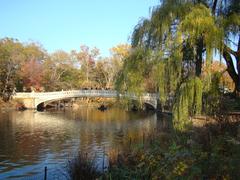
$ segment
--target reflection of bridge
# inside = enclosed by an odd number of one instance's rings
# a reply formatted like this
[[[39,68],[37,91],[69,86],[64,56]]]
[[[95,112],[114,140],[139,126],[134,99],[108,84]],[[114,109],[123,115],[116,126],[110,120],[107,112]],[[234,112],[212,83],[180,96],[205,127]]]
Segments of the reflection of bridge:
[[[65,91],[47,92],[41,92],[21,93],[16,93],[12,98],[22,102],[26,108],[34,109],[38,107],[38,105],[43,104],[41,103],[47,104],[51,102],[52,102],[64,99],[82,97],[96,97],[111,98],[122,97],[126,97],[133,100],[138,100],[142,101],[142,102],[150,105],[156,109],[157,108],[158,96],[155,94],[151,94],[147,93],[143,94],[139,97],[134,94],[126,93],[128,94],[120,94],[116,91],[108,90],[73,90],[69,91]]]

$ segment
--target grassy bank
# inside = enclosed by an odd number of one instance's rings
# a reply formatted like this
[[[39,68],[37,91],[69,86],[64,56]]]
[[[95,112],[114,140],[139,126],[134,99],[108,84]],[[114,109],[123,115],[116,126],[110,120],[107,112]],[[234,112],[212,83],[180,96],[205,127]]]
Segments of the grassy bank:
[[[231,122],[227,120],[223,122],[205,123],[205,125],[196,127],[194,126],[186,132],[176,132],[171,127],[171,122],[165,127],[162,126],[151,134],[146,134],[140,142],[132,142],[130,139],[126,140],[121,150],[114,153],[108,154],[109,162],[109,166],[107,172],[99,174],[91,179],[99,178],[100,179],[237,179],[240,175],[240,121]],[[75,168],[79,166],[71,166],[77,173],[81,174],[82,168]],[[75,176],[75,179],[82,179]],[[86,161],[80,160],[84,163]]]
[[[234,123],[214,124],[202,127],[203,128],[194,128],[188,132],[183,133],[177,132],[171,135],[167,134],[158,133],[155,137],[154,141],[147,141],[152,143],[142,146],[142,147],[123,152],[119,157],[121,157],[121,161],[117,160],[110,163],[111,165],[106,176],[108,180],[111,177],[117,177],[120,179],[237,179],[240,174],[240,128],[239,123]]]

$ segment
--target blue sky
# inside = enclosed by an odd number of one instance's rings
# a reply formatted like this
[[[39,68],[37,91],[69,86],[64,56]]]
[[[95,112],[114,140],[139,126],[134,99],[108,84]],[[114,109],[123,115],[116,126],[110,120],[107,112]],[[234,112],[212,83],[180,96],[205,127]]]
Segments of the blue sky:
[[[129,37],[130,37],[134,27],[142,17],[148,17],[150,8],[159,4],[159,0],[77,0],[0,0],[0,38],[7,37],[17,38],[22,42],[27,42],[32,41],[41,43],[46,50],[51,53],[56,50],[61,49],[67,51],[74,49],[79,50],[80,44],[85,44],[91,47],[95,46],[100,49],[103,56],[107,56],[110,48],[117,44],[130,42]]]

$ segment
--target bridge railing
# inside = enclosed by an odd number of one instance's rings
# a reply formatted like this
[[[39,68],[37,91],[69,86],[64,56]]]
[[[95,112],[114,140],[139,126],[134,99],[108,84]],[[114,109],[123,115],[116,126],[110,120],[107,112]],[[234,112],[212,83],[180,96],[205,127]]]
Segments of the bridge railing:
[[[12,96],[15,97],[30,97],[47,96],[55,95],[70,94],[116,94],[116,91],[110,90],[72,90],[68,91],[63,91],[47,92],[24,92],[16,93]]]
[[[68,91],[64,91],[46,92],[29,92],[31,93],[26,92],[16,93],[14,96],[13,94],[13,98],[41,98],[41,97],[45,98],[48,96],[54,97],[61,96],[69,96],[67,97],[76,96],[94,96],[98,95],[101,96],[105,96],[109,97],[112,96],[114,97],[119,95],[121,96],[138,98],[139,96],[133,93],[127,93],[119,94],[117,91],[113,90],[70,90]],[[149,99],[155,98],[158,98],[158,95],[156,94],[149,93],[145,93],[140,97]]]

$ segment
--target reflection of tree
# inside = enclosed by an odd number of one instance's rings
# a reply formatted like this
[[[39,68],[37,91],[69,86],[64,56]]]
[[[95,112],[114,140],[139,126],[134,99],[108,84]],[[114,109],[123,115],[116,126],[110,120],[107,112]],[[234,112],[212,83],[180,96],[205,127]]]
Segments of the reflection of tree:
[[[14,112],[13,113],[6,115],[8,114],[1,114],[0,125],[0,137],[1,135],[0,142],[1,146],[0,151],[0,161],[2,162],[8,160],[12,163],[6,165],[10,169],[14,168],[14,164],[10,164],[13,163],[17,163],[20,167],[26,165],[35,163],[38,159],[39,153],[40,148],[41,150],[41,144],[37,139],[37,134],[33,132],[32,127],[34,126],[30,123],[32,122],[32,118],[30,114],[25,115],[25,117],[21,116],[24,114],[20,113]],[[26,124],[22,121],[19,119],[23,119],[25,118],[30,121]]]
[[[146,134],[156,127],[156,116],[149,116],[143,119],[142,119],[140,115],[133,115],[119,109],[109,109],[108,111],[102,112],[93,108],[86,108],[82,107],[77,111],[53,112],[38,112],[34,113],[33,111],[13,112],[0,117],[0,135],[1,137],[0,142],[1,146],[0,151],[0,161],[2,162],[7,159],[11,162],[20,164],[20,166],[30,165],[43,163],[46,159],[49,162],[66,162],[68,157],[66,155],[71,156],[78,150],[94,155],[96,155],[101,159],[104,149],[106,153],[113,148],[119,148],[123,141],[130,138],[138,140],[142,138],[143,131]]]
[[[67,143],[67,140],[74,138],[69,135],[71,131],[67,131],[66,125],[63,123],[67,123],[63,119],[59,119],[51,115],[43,114],[39,113],[35,113],[31,111],[27,111],[23,112],[13,112],[9,114],[9,118],[7,115],[3,116],[1,114],[0,125],[0,137],[1,135],[0,142],[1,146],[0,151],[0,162],[8,160],[12,163],[17,163],[20,167],[22,166],[34,164],[42,160],[49,154],[56,154],[62,151],[68,151],[62,145]],[[10,169],[11,164],[8,164],[8,165]]]
[[[117,109],[111,109],[106,112],[102,112],[94,109],[87,109],[83,108],[76,112],[78,117],[82,116],[81,123],[84,124],[80,130],[79,134],[80,144],[80,150],[83,152],[87,151],[89,153],[93,154],[97,151],[103,151],[103,148],[107,148],[104,150],[108,151],[108,149],[116,148],[120,148],[122,143],[123,143],[124,139],[131,139],[135,141],[138,141],[142,139],[143,133],[148,134],[156,127],[156,119],[155,115],[142,120],[141,118],[136,116],[132,116],[136,119],[131,119],[131,113],[127,113],[121,110]]]
[[[171,121],[171,116],[169,115],[164,115],[160,117],[159,116],[157,123],[157,131],[165,132],[169,132],[169,129],[170,131],[173,127],[172,120]]]

